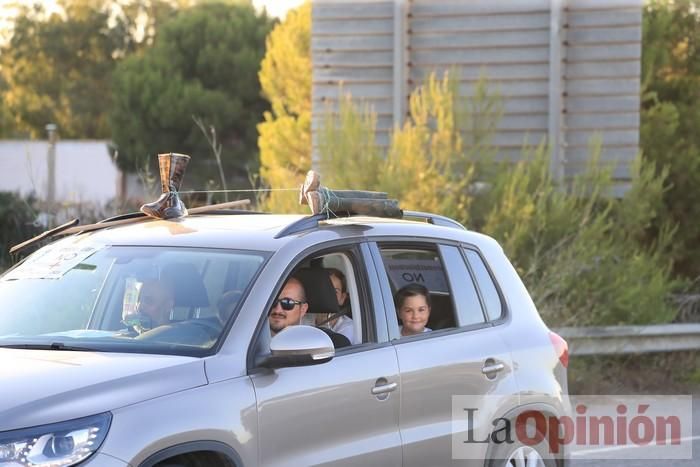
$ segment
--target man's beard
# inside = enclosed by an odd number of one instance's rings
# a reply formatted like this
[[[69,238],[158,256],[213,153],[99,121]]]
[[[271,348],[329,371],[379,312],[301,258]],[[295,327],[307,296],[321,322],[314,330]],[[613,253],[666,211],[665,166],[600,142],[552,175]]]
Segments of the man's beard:
[[[274,321],[271,319],[269,321],[270,328],[273,334],[278,333],[287,327],[286,322],[286,318],[287,318],[286,314],[272,313],[270,316],[270,318],[278,318],[282,321]]]

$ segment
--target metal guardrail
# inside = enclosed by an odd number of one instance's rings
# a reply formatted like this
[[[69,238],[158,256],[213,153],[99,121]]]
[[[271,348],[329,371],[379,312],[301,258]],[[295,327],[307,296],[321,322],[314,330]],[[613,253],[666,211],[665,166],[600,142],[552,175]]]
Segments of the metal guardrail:
[[[575,327],[556,328],[553,330],[568,342],[570,354],[574,356],[627,354],[696,350],[700,350],[700,324],[666,324],[662,325],[634,326],[588,327],[579,328]]]

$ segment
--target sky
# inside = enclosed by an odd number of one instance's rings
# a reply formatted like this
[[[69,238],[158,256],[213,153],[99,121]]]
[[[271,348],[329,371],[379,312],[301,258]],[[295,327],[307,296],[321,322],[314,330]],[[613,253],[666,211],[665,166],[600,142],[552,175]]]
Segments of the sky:
[[[253,0],[253,4],[258,8],[262,8],[264,6],[271,15],[282,18],[290,8],[297,6],[303,2],[303,0]],[[38,2],[35,0],[0,0],[0,8],[4,8],[8,5],[17,3],[30,5]],[[55,0],[42,0],[45,5],[55,4]]]
[[[288,10],[297,6],[305,0],[251,0],[255,7],[260,9],[265,7],[269,15],[284,18]],[[31,5],[39,1],[48,7],[56,4],[55,0],[0,0],[0,30],[7,28],[6,21],[9,12],[8,5],[15,4],[24,4]]]
[[[283,18],[287,11],[291,8],[293,8],[304,2],[304,0],[253,0],[253,4],[258,8],[265,7],[270,15],[279,17]]]

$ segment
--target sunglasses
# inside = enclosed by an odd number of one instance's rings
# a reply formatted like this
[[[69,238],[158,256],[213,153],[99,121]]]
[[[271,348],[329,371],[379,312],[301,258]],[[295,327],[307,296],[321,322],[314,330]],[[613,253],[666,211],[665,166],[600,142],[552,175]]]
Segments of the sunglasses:
[[[279,299],[275,300],[272,305],[273,310],[279,303],[283,310],[288,311],[292,310],[296,305],[300,305],[306,303],[305,301],[299,301],[291,298],[286,297]]]

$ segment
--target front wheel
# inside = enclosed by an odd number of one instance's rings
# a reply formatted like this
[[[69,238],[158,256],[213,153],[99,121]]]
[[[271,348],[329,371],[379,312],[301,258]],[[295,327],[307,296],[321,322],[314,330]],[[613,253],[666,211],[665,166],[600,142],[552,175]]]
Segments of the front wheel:
[[[539,444],[534,446],[525,446],[520,444],[508,445],[504,444],[496,447],[492,452],[488,466],[491,467],[557,467],[557,463],[549,454],[546,445]]]
[[[543,458],[536,449],[523,446],[515,450],[506,461],[504,465],[507,467],[546,467]]]

